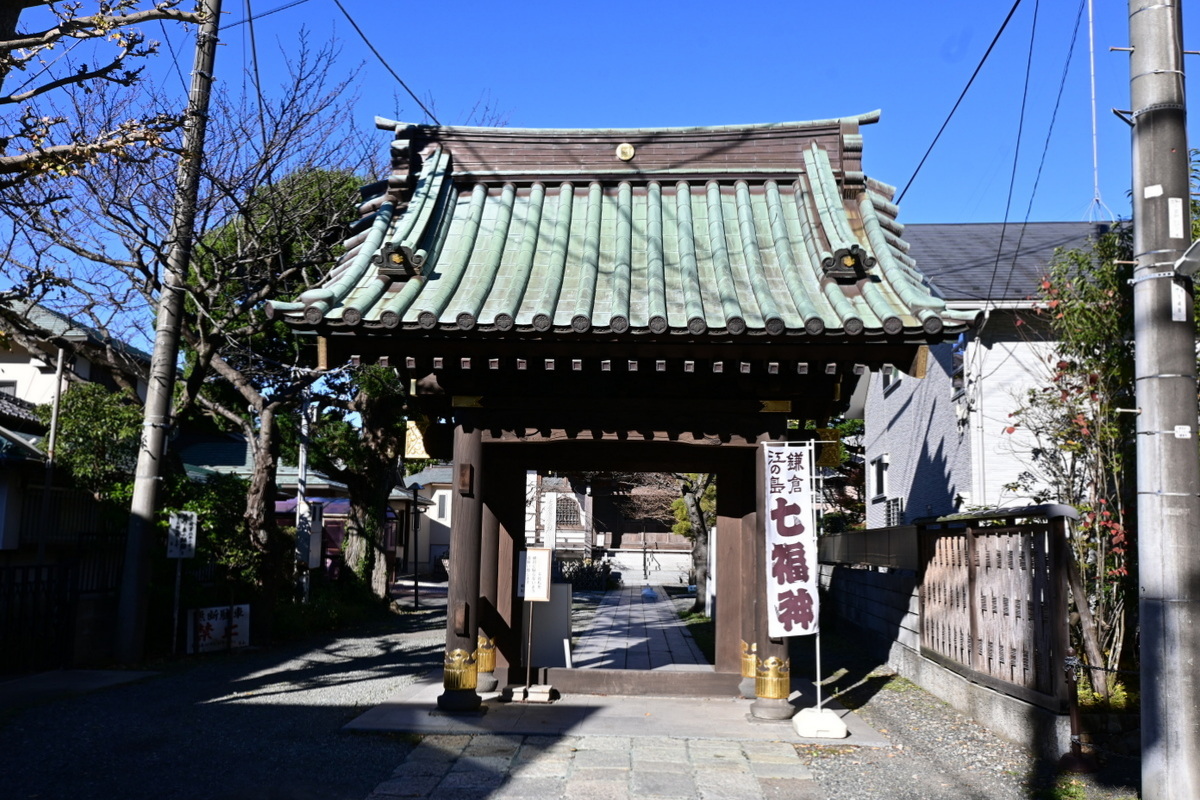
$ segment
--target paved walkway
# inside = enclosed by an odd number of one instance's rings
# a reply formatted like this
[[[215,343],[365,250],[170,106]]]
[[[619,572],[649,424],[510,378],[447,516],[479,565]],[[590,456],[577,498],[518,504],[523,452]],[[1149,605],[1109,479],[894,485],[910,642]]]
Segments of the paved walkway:
[[[582,635],[572,654],[573,665],[578,668],[639,669],[645,670],[708,671],[714,670],[679,620],[674,604],[660,587],[628,587],[606,593],[596,610],[590,626]]]
[[[488,798],[492,800],[624,800],[628,798],[728,798],[732,800],[761,800],[765,798],[812,800],[823,797],[793,745],[787,742],[733,741],[668,738],[641,741],[627,736],[583,736],[427,736],[387,780],[379,785],[368,800],[395,798]]]
[[[440,674],[433,674],[351,721],[346,730],[401,732],[425,737],[388,779],[377,787],[368,800],[402,797],[555,800],[606,800],[632,797],[719,800],[752,800],[823,797],[797,752],[796,744],[848,744],[872,747],[888,746],[888,740],[846,709],[835,708],[851,732],[846,740],[800,739],[789,722],[757,721],[750,716],[750,700],[736,698],[626,697],[570,694],[549,705],[505,702],[500,694],[485,695],[480,712],[456,715],[437,711],[436,698],[442,691]],[[574,667],[674,670],[712,670],[678,619],[674,605],[661,589],[635,587],[607,593],[573,651]],[[815,705],[812,686],[792,695],[798,709]]]

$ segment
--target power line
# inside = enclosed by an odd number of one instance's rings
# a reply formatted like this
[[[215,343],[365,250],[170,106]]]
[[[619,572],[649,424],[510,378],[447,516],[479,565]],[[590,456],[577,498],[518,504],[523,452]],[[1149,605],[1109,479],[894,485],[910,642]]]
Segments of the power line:
[[[231,23],[224,28],[228,30],[253,21],[254,20],[261,19],[284,10],[300,5],[309,0],[292,0],[294,1],[257,15],[251,16],[247,10],[247,17],[237,22]]]
[[[1015,265],[1032,211],[1032,207],[1040,182],[1062,97],[1064,93],[1068,73],[1080,27],[1084,5],[1089,0],[1081,0],[1073,32],[1064,65],[1056,98],[1038,166],[1035,176],[1019,238],[1013,256],[1012,265]],[[1007,294],[1012,278],[1014,270],[1011,266],[1006,280],[1004,293]]]
[[[392,68],[372,44],[339,0],[333,0],[339,9],[366,45],[380,62],[433,122],[438,125],[442,124]]]
[[[943,133],[998,41],[1022,1],[1016,0],[975,69],[963,90],[920,161],[913,174],[894,201],[898,206]]]
[[[989,282],[987,297],[991,297],[1001,258],[1016,180],[1027,105],[1036,31],[1039,3],[1035,0],[1034,13],[1031,26],[1030,39],[1021,103],[1019,112],[1017,133],[1003,220],[996,256]]]

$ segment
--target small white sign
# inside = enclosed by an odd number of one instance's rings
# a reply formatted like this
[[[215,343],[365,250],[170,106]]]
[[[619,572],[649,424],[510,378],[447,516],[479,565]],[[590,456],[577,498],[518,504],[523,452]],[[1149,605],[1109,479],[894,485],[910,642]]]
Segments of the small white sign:
[[[189,511],[177,511],[170,514],[167,544],[167,557],[172,559],[193,558],[195,554],[197,527],[197,513]]]
[[[548,602],[550,598],[551,576],[551,559],[553,551],[548,548],[530,548],[526,551],[525,568],[523,586],[524,590],[523,595],[525,600],[531,602]]]
[[[188,614],[188,653],[218,652],[226,649],[245,647],[249,645],[249,625],[250,605],[240,605],[194,609]]]
[[[1185,238],[1185,227],[1184,223],[1185,209],[1183,198],[1179,197],[1169,197],[1168,202],[1168,234],[1170,238],[1176,238],[1180,239]]]
[[[1191,439],[1191,428],[1187,425],[1176,425],[1174,428],[1174,438],[1179,439]]]
[[[1188,311],[1189,299],[1188,294],[1184,286],[1176,280],[1172,280],[1171,289],[1172,317],[1172,322],[1187,322],[1188,318]]]

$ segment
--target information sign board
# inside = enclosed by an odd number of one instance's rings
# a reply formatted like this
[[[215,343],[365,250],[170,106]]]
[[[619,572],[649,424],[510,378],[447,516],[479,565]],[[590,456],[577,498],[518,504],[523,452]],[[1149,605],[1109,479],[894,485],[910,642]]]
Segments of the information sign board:
[[[177,511],[170,513],[167,543],[167,557],[172,559],[193,558],[195,554],[197,527],[197,513],[189,511]]]

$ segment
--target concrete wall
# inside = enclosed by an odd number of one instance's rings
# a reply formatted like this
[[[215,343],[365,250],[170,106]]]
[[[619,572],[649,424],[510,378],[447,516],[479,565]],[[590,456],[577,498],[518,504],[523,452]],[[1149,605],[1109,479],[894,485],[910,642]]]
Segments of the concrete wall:
[[[922,656],[920,652],[920,623],[916,576],[911,570],[889,570],[885,568],[858,568],[840,565],[820,564],[820,573],[826,613],[832,611],[838,622],[854,625],[864,646],[886,658],[888,665],[898,673],[999,735],[1028,748],[1044,758],[1056,759],[1070,750],[1070,731],[1068,718],[984,687]]]
[[[606,560],[613,570],[621,572],[624,585],[639,585],[644,583],[652,585],[686,585],[692,565],[691,553],[687,551],[670,551],[649,549],[644,552],[640,549],[611,550]],[[646,578],[647,567],[649,574]]]

